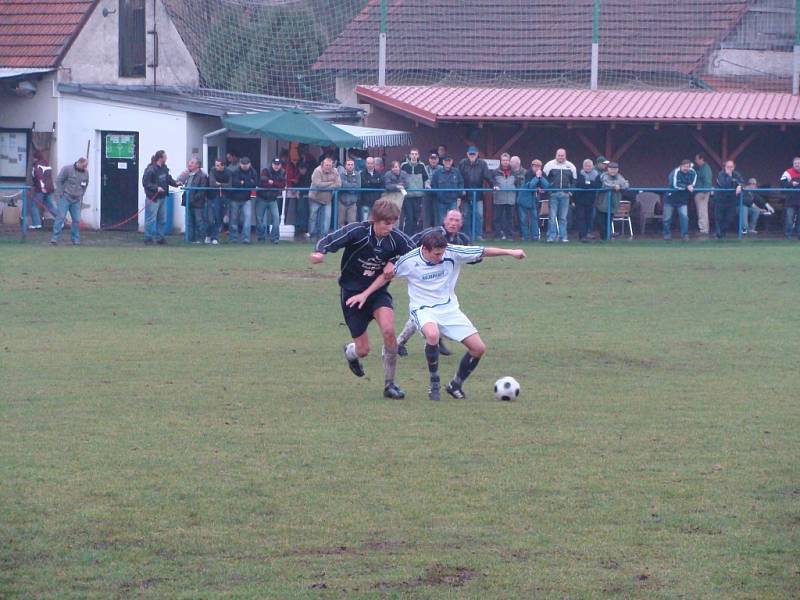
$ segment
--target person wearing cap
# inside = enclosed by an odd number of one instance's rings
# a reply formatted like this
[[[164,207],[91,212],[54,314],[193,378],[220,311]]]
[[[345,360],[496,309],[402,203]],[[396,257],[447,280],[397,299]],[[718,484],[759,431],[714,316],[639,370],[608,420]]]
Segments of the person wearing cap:
[[[568,242],[568,217],[570,193],[562,190],[573,188],[577,177],[577,170],[574,164],[567,160],[567,154],[565,149],[559,147],[554,158],[544,165],[543,172],[549,181],[551,190],[550,195],[547,242],[553,242],[559,239],[563,242]]]
[[[619,168],[619,164],[615,162],[609,162],[607,171],[601,175],[601,182],[603,189],[611,191],[612,207],[612,215],[619,210],[621,200],[623,191],[630,187],[629,183],[621,174]],[[595,204],[598,227],[603,240],[609,240],[611,233],[608,223],[608,193],[598,193],[596,199]]]
[[[757,193],[758,183],[756,178],[750,178],[744,187],[743,202],[743,206],[744,214],[742,218],[743,233],[753,235],[758,233],[756,227],[761,214],[770,214],[770,206],[762,196]]]
[[[663,207],[663,236],[666,241],[671,239],[671,229],[673,212],[677,212],[679,217],[679,226],[681,239],[685,241],[689,240],[688,231],[688,202],[696,186],[697,174],[692,167],[692,162],[688,159],[683,159],[678,167],[674,168],[668,176],[668,184],[670,191],[664,196]]]
[[[278,244],[280,237],[279,227],[280,223],[278,200],[281,196],[281,190],[286,187],[286,173],[280,158],[275,157],[272,161],[270,167],[262,169],[259,182],[259,188],[255,204],[257,240],[264,243],[268,237],[273,244]]]
[[[435,207],[440,223],[444,221],[445,216],[447,212],[456,209],[459,197],[464,186],[463,178],[459,170],[453,166],[453,160],[451,156],[445,155],[443,160],[444,166],[434,171],[431,182],[431,190],[445,190],[436,192],[436,200]]]
[[[423,227],[426,229],[435,225],[437,218],[437,207],[436,203],[437,197],[436,193],[426,190],[422,204]],[[439,155],[435,150],[431,150],[428,155],[427,162],[425,168],[427,176],[426,189],[430,190],[431,188],[433,174],[438,170],[442,168]]]
[[[575,214],[580,242],[590,242],[589,233],[592,228],[594,208],[598,193],[602,185],[601,177],[605,170],[599,172],[590,158],[583,160],[582,170],[578,172],[575,186],[581,190],[574,193],[575,207]]]
[[[339,166],[339,172],[342,184],[342,190],[338,196],[339,203],[338,210],[338,226],[341,227],[347,224],[357,222],[358,218],[357,207],[360,197],[360,192],[356,191],[344,191],[347,190],[356,190],[361,188],[361,172],[356,169],[355,159],[349,158],[345,162],[344,167]]]
[[[458,163],[458,169],[462,176],[465,189],[478,189],[483,187],[485,183],[492,184],[492,177],[487,163],[479,157],[477,146],[472,145],[467,148],[467,156]],[[476,228],[475,234],[478,241],[483,241],[484,222],[483,218],[484,212],[484,202],[481,194],[477,192],[463,192],[462,210],[467,228],[471,229],[473,199],[475,206]]]
[[[696,191],[694,194],[694,199],[697,215],[697,224],[700,235],[707,237],[709,234],[709,214],[708,209],[711,192],[707,191]],[[713,174],[711,168],[707,163],[704,155],[700,153],[696,153],[694,161],[694,169],[697,175],[695,188],[704,189],[709,189],[713,187]]]
[[[601,155],[596,158],[594,165],[594,169],[598,172],[599,175],[607,171],[608,166],[610,162],[605,156]]]

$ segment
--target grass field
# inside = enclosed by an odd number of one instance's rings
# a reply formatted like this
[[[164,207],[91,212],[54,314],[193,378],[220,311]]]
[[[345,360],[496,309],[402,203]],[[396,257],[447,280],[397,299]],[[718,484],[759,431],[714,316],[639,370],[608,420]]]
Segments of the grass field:
[[[467,401],[428,402],[421,342],[415,340],[397,372],[408,399],[384,401],[378,351],[366,359],[367,380],[354,379],[344,364],[340,347],[348,338],[337,303],[337,255],[315,269],[306,261],[310,246],[250,247],[48,247],[4,241],[0,251],[0,598],[787,598],[800,596],[800,373],[798,246],[780,242],[529,246],[529,260],[493,259],[463,270],[458,295],[490,348],[467,387]],[[500,403],[491,399],[491,384],[501,375],[515,375],[524,389],[519,402]],[[407,315],[404,283],[396,282],[399,328]],[[456,356],[442,359],[443,378],[455,370]]]

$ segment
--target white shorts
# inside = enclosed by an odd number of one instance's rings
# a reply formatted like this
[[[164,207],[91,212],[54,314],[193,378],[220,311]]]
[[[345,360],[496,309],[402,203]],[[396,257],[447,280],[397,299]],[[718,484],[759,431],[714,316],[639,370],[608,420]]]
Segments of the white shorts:
[[[425,324],[431,322],[436,323],[441,334],[449,338],[460,342],[477,332],[477,330],[470,320],[459,308],[446,305],[431,308],[427,307],[410,311],[410,317],[420,331]]]

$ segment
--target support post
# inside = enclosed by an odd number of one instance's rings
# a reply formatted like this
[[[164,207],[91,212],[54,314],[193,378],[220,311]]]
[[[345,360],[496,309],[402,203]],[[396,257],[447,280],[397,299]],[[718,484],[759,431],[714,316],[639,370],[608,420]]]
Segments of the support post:
[[[611,241],[613,237],[612,232],[612,221],[613,215],[612,211],[613,197],[613,193],[610,189],[607,193],[607,221],[606,225],[607,233],[607,241]]]
[[[189,243],[190,239],[190,234],[189,230],[190,226],[190,216],[191,188],[186,188],[183,193],[184,207],[184,242]]]
[[[27,216],[28,208],[27,189],[23,187],[21,190],[21,239],[22,242],[26,241],[27,233]]]
[[[474,244],[476,237],[477,215],[477,192],[471,192],[472,196],[471,215],[471,239]]]
[[[743,223],[744,219],[743,208],[743,203],[744,189],[738,195],[738,215],[737,236],[740,242],[743,238]]]

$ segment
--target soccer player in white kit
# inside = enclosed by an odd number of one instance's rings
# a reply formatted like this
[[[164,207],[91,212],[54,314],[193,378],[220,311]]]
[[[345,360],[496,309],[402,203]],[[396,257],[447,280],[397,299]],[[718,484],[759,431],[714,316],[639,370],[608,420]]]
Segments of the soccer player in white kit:
[[[457,399],[464,399],[463,383],[476,367],[486,348],[476,328],[460,309],[455,287],[462,264],[480,262],[484,257],[509,256],[519,259],[525,258],[524,250],[474,246],[449,245],[442,231],[433,230],[422,238],[420,247],[402,256],[395,265],[393,277],[407,277],[410,315],[426,339],[425,353],[430,375],[429,400],[440,400],[440,379],[438,371],[440,333],[463,343],[467,349],[452,380],[444,387],[448,394]],[[347,304],[364,304],[371,293],[385,284],[387,276],[385,272],[362,293],[351,297],[347,300]]]

